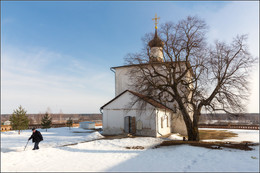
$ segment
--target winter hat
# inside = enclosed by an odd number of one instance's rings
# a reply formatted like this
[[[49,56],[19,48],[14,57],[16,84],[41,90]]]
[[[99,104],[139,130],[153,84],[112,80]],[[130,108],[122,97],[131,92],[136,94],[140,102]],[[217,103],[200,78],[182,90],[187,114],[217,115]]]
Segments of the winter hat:
[[[32,131],[36,129],[34,128],[32,128]]]

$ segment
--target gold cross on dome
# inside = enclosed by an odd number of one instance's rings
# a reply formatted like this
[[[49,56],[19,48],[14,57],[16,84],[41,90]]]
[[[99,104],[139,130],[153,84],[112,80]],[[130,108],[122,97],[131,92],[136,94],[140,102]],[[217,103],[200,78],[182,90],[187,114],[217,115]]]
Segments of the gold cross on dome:
[[[155,21],[155,29],[157,29],[157,27],[158,21],[156,21],[160,19],[160,17],[157,17],[157,14],[155,14],[155,18],[151,19]]]

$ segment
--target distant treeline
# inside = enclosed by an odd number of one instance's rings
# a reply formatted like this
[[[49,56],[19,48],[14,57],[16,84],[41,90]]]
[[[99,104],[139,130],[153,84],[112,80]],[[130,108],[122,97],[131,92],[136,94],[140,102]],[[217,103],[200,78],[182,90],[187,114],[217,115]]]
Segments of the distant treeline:
[[[71,118],[72,119],[74,123],[76,123],[84,121],[94,121],[99,122],[97,121],[102,121],[102,114],[62,114],[64,113],[54,114],[50,113],[49,115],[52,119],[52,123],[55,124],[66,123],[69,118]],[[28,117],[30,121],[30,124],[40,124],[42,117],[46,114],[40,113],[38,114],[27,114]],[[1,114],[1,123],[5,122],[6,121],[10,119],[11,114]]]
[[[249,113],[243,114],[231,115],[223,113],[218,113],[220,114],[202,114],[200,118],[199,124],[211,124],[226,125],[230,124],[239,125],[259,125],[259,113]]]
[[[232,124],[250,125],[255,125],[259,124],[259,113],[250,113],[234,115],[230,115],[223,113],[221,114],[202,114],[200,118],[199,124],[217,124],[221,125]],[[76,123],[84,121],[96,121],[94,122],[102,121],[102,114],[62,114],[64,113],[54,114],[51,113],[49,114],[52,118],[52,123],[55,124],[66,123],[67,120],[71,117],[74,123]],[[30,120],[30,124],[40,124],[41,120],[44,115],[45,114],[38,113],[40,114],[27,114]],[[1,114],[1,123],[10,119],[11,114]]]

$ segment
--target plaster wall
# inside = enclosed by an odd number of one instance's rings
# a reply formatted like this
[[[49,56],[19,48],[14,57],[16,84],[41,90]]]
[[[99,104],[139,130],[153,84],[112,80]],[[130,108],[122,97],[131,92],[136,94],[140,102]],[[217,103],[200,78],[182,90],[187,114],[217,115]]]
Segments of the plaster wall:
[[[136,67],[126,66],[127,67],[123,67],[115,68],[115,96],[119,95],[120,94],[126,90],[133,90],[133,88],[129,85],[132,85],[134,81],[131,80],[129,74],[129,73],[133,68],[137,68]],[[192,76],[190,72],[188,72],[184,78],[187,80],[191,80]],[[184,71],[186,68],[185,64],[183,63],[182,62],[180,68]],[[177,68],[177,71],[180,70],[178,66]],[[179,75],[177,74],[176,76],[178,77]],[[191,96],[189,92],[187,93]],[[162,68],[162,72],[164,71]],[[179,88],[182,89],[183,91],[183,88]],[[157,68],[160,69],[160,67]],[[155,46],[154,49],[156,48]],[[159,51],[154,51],[157,52]],[[137,75],[139,74],[134,74]],[[191,85],[190,87],[192,87]]]
[[[157,137],[171,133],[171,113],[162,109],[158,109],[157,112],[157,128],[158,130]]]
[[[115,72],[115,96],[117,96],[126,90],[132,90],[129,85],[133,84],[131,82],[131,78],[130,80],[129,74],[128,74],[131,69],[131,67],[126,67],[124,68],[117,68]]]
[[[185,123],[182,116],[180,112],[173,114],[171,120],[172,127],[171,128],[171,132],[174,133],[180,133],[182,135],[187,135],[187,131]]]

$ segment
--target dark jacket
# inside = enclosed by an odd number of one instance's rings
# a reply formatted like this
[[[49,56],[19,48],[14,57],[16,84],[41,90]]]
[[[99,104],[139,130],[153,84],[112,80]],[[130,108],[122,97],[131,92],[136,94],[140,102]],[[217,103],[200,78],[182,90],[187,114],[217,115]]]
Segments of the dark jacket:
[[[28,140],[32,139],[32,142],[39,142],[43,140],[43,138],[40,132],[36,130],[31,136]]]

